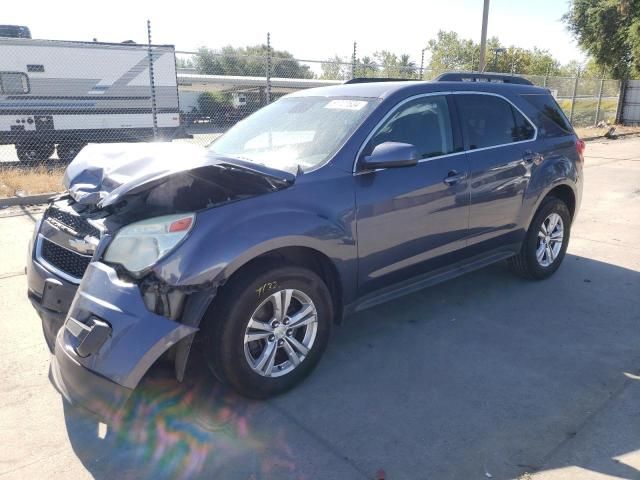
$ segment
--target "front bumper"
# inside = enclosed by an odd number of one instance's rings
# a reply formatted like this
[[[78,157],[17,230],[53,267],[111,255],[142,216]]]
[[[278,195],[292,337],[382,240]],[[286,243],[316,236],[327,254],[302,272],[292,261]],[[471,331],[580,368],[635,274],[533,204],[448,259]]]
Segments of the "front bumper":
[[[37,261],[34,256],[35,235],[29,246],[26,267],[28,290],[28,297],[41,319],[44,336],[49,349],[53,352],[57,333],[63,324],[79,285],[70,282],[52,273]],[[40,229],[40,222],[35,229],[36,236]]]
[[[49,375],[50,380],[59,393],[71,404],[81,406],[94,414],[101,419],[110,420],[117,418],[122,408],[132,393],[132,389],[126,388],[99,375],[92,372],[83,366],[74,358],[74,354],[64,346],[64,331],[60,330],[55,343],[55,352],[51,359]]]
[[[172,346],[184,339],[176,350],[177,377],[182,377],[190,345],[207,302],[188,303],[182,316],[182,323],[151,312],[145,303],[139,285],[120,279],[113,268],[98,261],[89,262],[80,281],[61,273],[46,260],[41,260],[39,249],[41,238],[51,239],[59,245],[67,246],[68,234],[46,220],[37,224],[29,249],[27,261],[28,296],[41,318],[45,338],[54,355],[50,370],[52,382],[69,402],[81,405],[101,416],[107,417],[111,407],[121,405],[154,362]],[[194,299],[207,299],[203,292],[190,295]]]
[[[91,262],[79,287],[65,321],[56,338],[54,360],[51,367],[51,376],[54,384],[70,403],[79,404],[98,415],[106,417],[105,405],[118,406],[127,398],[153,363],[168,349],[187,336],[195,333],[197,328],[182,324],[150,312],[145,305],[137,285],[119,279],[114,269],[100,262]]]

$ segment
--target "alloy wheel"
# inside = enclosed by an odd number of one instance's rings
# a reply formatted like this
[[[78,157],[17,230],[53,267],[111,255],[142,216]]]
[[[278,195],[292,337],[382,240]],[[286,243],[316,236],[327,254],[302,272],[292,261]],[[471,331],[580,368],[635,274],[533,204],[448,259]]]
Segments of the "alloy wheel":
[[[295,369],[308,355],[315,341],[318,324],[318,316],[316,308],[312,300],[302,291],[295,289],[283,289],[272,294],[263,301],[255,310],[248,322],[244,338],[244,349],[246,360],[253,371],[264,377],[277,377],[285,375]]]
[[[556,213],[551,213],[542,223],[538,233],[536,253],[536,257],[539,264],[544,267],[549,267],[556,259],[561,251],[564,239],[564,226],[563,221],[560,215]]]

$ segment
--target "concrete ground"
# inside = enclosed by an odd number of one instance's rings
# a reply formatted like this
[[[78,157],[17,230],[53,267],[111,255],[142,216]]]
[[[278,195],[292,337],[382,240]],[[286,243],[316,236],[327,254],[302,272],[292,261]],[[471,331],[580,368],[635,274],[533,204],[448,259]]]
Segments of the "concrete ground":
[[[360,314],[336,330],[322,363],[307,381],[286,395],[266,402],[247,401],[215,383],[206,371],[192,367],[184,384],[175,383],[166,367],[156,366],[142,383],[121,424],[106,426],[64,403],[47,381],[49,359],[37,317],[27,301],[23,271],[26,246],[37,212],[0,212],[0,393],[0,479],[49,478],[88,478],[335,479],[505,479],[509,478],[566,479],[640,478],[640,138],[587,144],[585,196],[563,267],[549,281],[529,282],[514,277],[499,264]]]

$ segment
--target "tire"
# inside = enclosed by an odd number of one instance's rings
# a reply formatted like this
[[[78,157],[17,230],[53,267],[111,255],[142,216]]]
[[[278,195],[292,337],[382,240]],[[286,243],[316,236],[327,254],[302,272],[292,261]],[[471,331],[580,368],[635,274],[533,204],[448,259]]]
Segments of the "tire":
[[[564,258],[569,241],[572,217],[566,204],[556,197],[550,196],[545,199],[534,216],[519,253],[507,261],[513,272],[522,277],[537,280],[541,280],[549,277],[558,269]],[[558,218],[562,221],[555,224],[554,230],[546,237],[543,233],[543,224],[545,232],[551,221]],[[560,244],[559,240],[558,227],[562,228]],[[549,244],[549,250],[543,247]],[[542,258],[538,255],[543,251]],[[559,243],[559,247],[555,246]]]
[[[17,155],[19,160],[24,163],[30,163],[43,162],[49,159],[53,154],[55,150],[55,145],[46,143],[29,143],[27,144],[16,144],[15,146]]]
[[[333,320],[333,311],[331,298],[328,288],[320,277],[310,270],[295,266],[277,266],[273,264],[263,264],[240,273],[225,285],[203,322],[203,354],[212,373],[222,382],[228,384],[241,395],[257,399],[263,399],[285,392],[303,380],[317,365],[327,345]],[[283,301],[282,292],[292,292],[288,316],[278,315],[275,309],[276,295]],[[274,352],[273,362],[266,361],[262,366],[260,360],[270,351]],[[288,329],[297,319],[305,318],[306,325]],[[309,305],[315,309],[315,322],[312,314],[302,315]],[[250,319],[257,320],[258,329],[248,327]],[[309,346],[308,352],[302,353],[298,345]],[[255,337],[265,337],[251,341],[246,340]],[[293,361],[296,357],[300,361],[296,366]]]
[[[59,160],[65,163],[70,163],[84,147],[85,145],[81,143],[69,142],[58,144],[56,148]]]

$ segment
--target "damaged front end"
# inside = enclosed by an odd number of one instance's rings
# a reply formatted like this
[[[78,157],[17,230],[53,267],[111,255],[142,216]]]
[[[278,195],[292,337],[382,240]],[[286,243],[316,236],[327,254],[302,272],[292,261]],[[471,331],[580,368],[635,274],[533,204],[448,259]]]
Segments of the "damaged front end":
[[[183,379],[191,345],[201,320],[215,294],[216,286],[210,283],[177,286],[154,275],[152,267],[161,259],[173,255],[188,238],[190,230],[198,228],[198,212],[287,188],[296,177],[281,172],[263,171],[236,161],[209,157],[204,150],[170,144],[156,144],[143,149],[138,146],[111,145],[85,149],[70,166],[65,176],[69,193],[58,198],[49,206],[36,230],[28,264],[29,297],[41,316],[47,342],[55,353],[51,369],[52,381],[69,402],[80,404],[103,417],[111,417],[127,398],[151,365],[162,355],[167,354],[174,360],[177,379]],[[175,166],[185,154],[189,157],[179,168]]]

